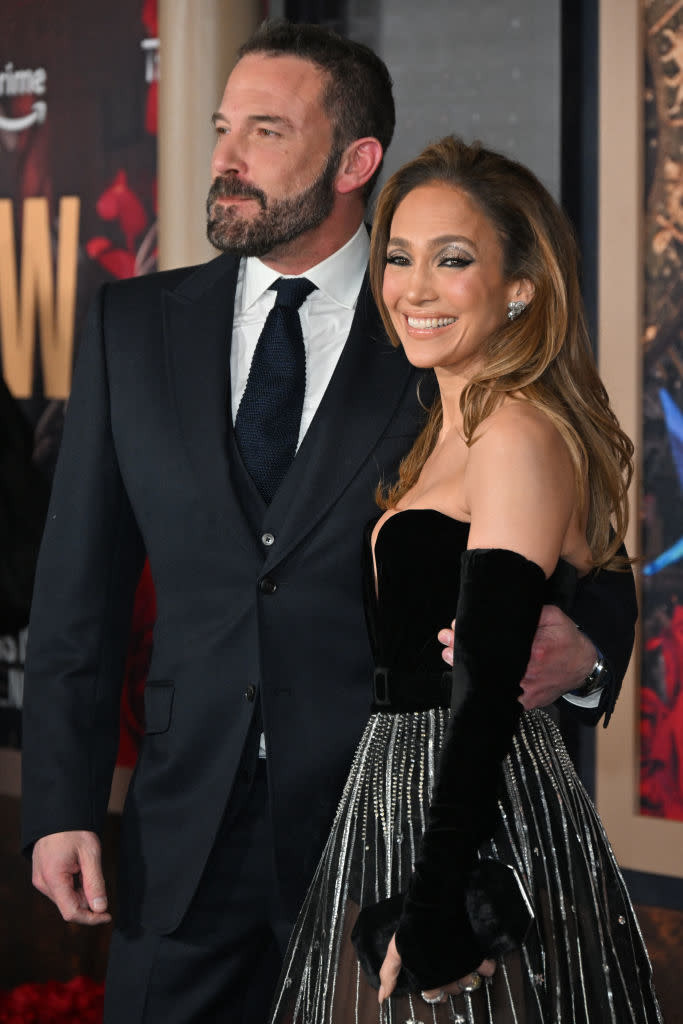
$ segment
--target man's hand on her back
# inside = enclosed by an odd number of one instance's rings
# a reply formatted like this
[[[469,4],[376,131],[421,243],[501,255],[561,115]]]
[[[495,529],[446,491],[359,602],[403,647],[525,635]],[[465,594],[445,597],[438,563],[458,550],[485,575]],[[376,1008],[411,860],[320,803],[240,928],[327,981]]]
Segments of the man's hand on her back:
[[[543,607],[524,678],[519,682],[523,692],[518,698],[526,710],[549,706],[567,693],[579,687],[591,671],[597,654],[596,649],[588,637],[578,629],[573,621],[554,605],[548,605]],[[453,665],[454,621],[449,629],[440,630],[438,640],[445,646],[441,656],[448,665]]]

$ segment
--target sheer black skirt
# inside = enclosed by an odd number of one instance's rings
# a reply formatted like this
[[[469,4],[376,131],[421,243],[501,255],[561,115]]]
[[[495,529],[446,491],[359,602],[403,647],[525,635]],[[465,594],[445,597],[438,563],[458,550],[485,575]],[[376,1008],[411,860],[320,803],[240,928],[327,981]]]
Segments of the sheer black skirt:
[[[495,837],[480,850],[481,856],[493,856],[517,868],[536,915],[524,947],[500,961],[495,975],[476,992],[453,997],[441,1005],[429,1006],[416,994],[388,1000],[381,1009],[358,963],[349,937],[360,907],[405,889],[423,830],[448,711],[436,709],[422,712],[374,714],[370,719],[358,748],[326,847],[294,930],[272,1010],[271,1024],[520,1024],[629,1024],[662,1021],[652,984],[650,963],[625,885],[595,808],[583,789],[553,721],[542,711],[524,713],[504,769],[505,788],[499,803],[499,824]]]

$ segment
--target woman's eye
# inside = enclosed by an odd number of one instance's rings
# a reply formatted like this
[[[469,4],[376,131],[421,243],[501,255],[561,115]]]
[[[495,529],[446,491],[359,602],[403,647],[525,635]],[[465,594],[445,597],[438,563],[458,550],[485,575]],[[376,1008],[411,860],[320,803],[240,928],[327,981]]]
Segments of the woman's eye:
[[[461,268],[471,265],[474,261],[471,257],[462,255],[458,256],[452,255],[443,258],[440,263],[441,266]]]
[[[387,255],[387,264],[397,266],[407,266],[409,262],[408,258],[404,255],[399,253],[391,253]]]

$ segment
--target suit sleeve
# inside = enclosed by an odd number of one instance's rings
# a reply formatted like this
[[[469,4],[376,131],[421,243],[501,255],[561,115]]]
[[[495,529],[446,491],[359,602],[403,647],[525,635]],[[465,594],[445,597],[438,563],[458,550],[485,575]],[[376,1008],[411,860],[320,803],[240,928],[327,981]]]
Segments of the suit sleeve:
[[[112,434],[104,322],[109,291],[106,285],[99,293],[91,309],[79,354],[37,567],[25,672],[22,752],[22,847],[28,851],[40,836],[63,830],[80,829],[100,831],[106,811],[118,743],[119,703],[134,591],[144,558],[143,545],[121,477]]]
[[[565,701],[562,707],[573,712],[584,722],[595,725],[604,713],[606,727],[614,709],[633,648],[638,611],[634,578],[632,570],[624,571],[601,570],[580,581],[569,616],[586,634],[605,657],[609,670],[608,682],[603,691],[597,709],[582,708]],[[626,552],[623,546],[618,553],[625,556]]]
[[[31,428],[5,384],[0,372],[0,634],[18,631],[24,628],[28,621],[38,548],[45,521],[49,491],[48,481],[34,464],[32,457],[33,439]]]

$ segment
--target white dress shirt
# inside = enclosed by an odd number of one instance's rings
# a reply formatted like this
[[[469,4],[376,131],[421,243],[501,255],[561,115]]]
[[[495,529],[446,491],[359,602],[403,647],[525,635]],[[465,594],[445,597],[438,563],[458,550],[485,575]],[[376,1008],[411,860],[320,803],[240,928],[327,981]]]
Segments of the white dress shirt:
[[[366,227],[362,222],[353,237],[339,250],[301,275],[316,285],[316,289],[306,298],[299,311],[306,357],[306,382],[299,440],[300,444],[315,414],[335,368],[351,328],[356,304],[367,266],[369,251],[369,239]],[[268,313],[275,303],[276,293],[269,288],[281,275],[257,258],[251,257],[241,260],[236,288],[230,367],[231,375],[231,398],[233,424],[243,394],[256,345]]]

